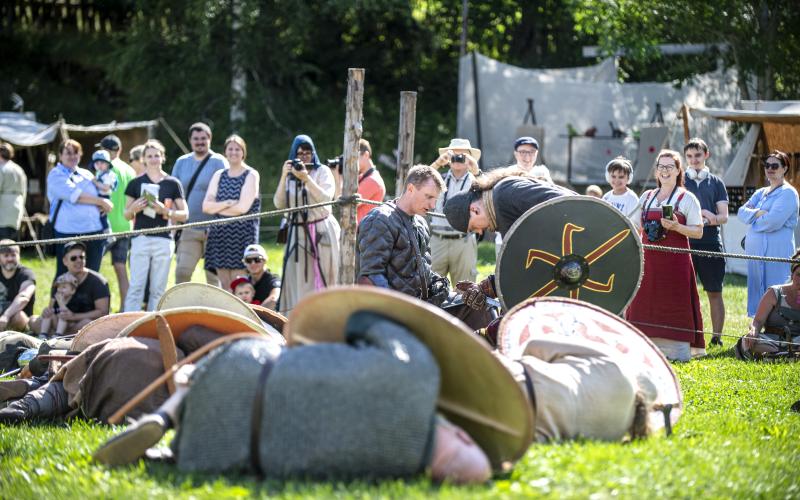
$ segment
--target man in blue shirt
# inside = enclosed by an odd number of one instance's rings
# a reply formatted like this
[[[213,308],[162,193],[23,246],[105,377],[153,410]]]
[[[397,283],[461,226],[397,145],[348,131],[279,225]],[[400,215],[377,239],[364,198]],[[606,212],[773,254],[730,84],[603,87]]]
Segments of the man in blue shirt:
[[[710,154],[707,144],[701,138],[691,138],[684,147],[684,153],[688,166],[686,173],[685,187],[697,197],[700,202],[704,228],[701,239],[690,239],[690,245],[692,249],[722,252],[722,245],[719,227],[728,221],[728,197],[725,185],[721,179],[711,173],[705,163]],[[725,309],[722,294],[722,289],[725,272],[725,259],[720,257],[703,257],[692,255],[693,264],[708,297],[714,335],[711,340],[712,344],[722,345],[721,335],[725,317]]]
[[[204,123],[196,122],[189,129],[189,139],[193,152],[179,157],[172,169],[172,175],[179,179],[184,189],[189,211],[187,223],[199,222],[212,219],[213,215],[203,214],[202,205],[211,178],[217,170],[229,168],[228,163],[224,156],[210,150],[212,135],[210,127]],[[190,281],[199,259],[204,257],[207,234],[205,227],[198,229],[184,229],[177,244],[175,278],[176,284]],[[206,270],[206,282],[218,287],[219,281],[214,273]],[[195,176],[201,166],[200,172]]]

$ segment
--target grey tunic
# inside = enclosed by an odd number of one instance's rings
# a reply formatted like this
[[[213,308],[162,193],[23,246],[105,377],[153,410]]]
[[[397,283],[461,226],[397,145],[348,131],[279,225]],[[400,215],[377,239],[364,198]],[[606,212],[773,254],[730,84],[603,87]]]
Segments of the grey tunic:
[[[578,194],[570,190],[553,184],[541,182],[533,179],[521,177],[509,177],[498,182],[493,189],[493,197],[496,219],[496,231],[504,235],[510,228],[527,210],[553,198]]]

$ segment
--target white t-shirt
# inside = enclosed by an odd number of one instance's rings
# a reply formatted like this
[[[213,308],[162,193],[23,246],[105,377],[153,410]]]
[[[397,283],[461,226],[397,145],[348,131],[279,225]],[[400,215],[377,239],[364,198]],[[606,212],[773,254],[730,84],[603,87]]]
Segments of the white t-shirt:
[[[634,221],[638,220],[640,217],[641,208],[639,205],[639,200],[634,191],[626,187],[626,192],[621,195],[615,195],[612,190],[603,195],[603,200],[610,204],[621,212],[627,217]]]
[[[649,197],[652,197],[652,190],[645,191],[640,199],[641,207],[642,210],[646,209],[649,203],[651,209],[659,209],[662,205],[671,203],[674,207],[674,212],[680,212],[686,217],[686,221],[685,225],[690,226],[702,225],[701,207],[699,201],[694,194],[680,187],[669,199],[659,203],[658,200],[653,200],[651,205]],[[676,200],[680,197],[681,193],[684,193],[679,204],[676,205]],[[642,224],[639,219],[636,223],[640,226]]]

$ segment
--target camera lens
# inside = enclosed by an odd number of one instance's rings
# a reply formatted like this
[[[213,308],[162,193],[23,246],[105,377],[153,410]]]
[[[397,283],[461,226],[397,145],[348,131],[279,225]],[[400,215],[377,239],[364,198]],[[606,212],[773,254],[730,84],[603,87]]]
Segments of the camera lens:
[[[465,163],[466,159],[465,154],[454,154],[451,159],[451,163]]]

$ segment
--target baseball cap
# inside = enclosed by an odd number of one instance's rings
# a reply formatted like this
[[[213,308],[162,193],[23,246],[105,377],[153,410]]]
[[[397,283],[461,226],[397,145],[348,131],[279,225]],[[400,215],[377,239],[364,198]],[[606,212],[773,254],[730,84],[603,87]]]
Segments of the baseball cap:
[[[261,245],[256,244],[252,244],[247,246],[244,252],[243,258],[245,259],[249,257],[254,257],[256,256],[261,257],[266,260],[267,258],[267,254],[265,250]]]
[[[77,248],[81,249],[85,252],[87,247],[86,246],[82,241],[70,241],[64,245],[64,255]]]
[[[97,161],[103,161],[110,164],[111,160],[110,156],[108,152],[104,150],[98,150],[93,153],[92,158],[92,163],[96,162]]]
[[[103,139],[98,143],[94,146],[106,149],[115,151],[121,149],[121,142],[118,136],[110,134],[102,138]]]
[[[539,145],[538,141],[534,138],[529,136],[523,136],[515,140],[514,145],[515,152],[519,146],[524,145],[531,145],[538,150],[539,149]]]

